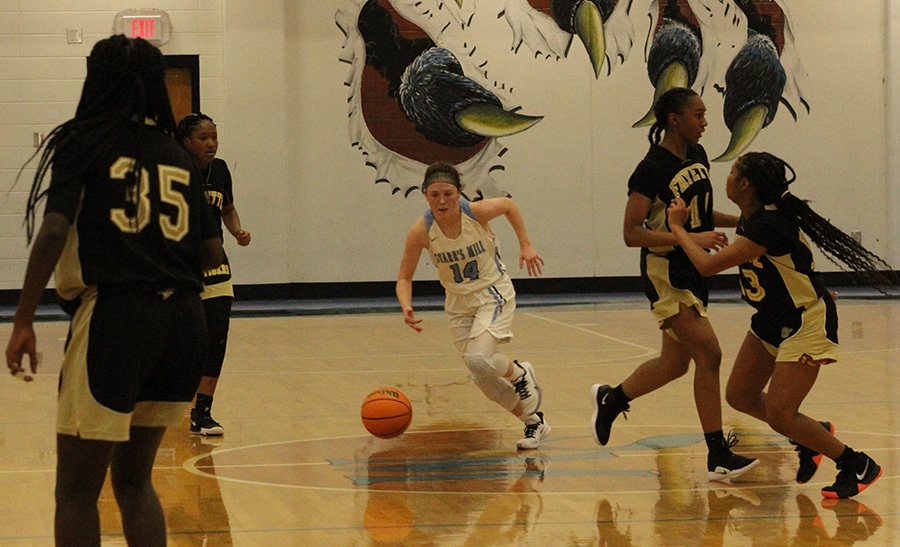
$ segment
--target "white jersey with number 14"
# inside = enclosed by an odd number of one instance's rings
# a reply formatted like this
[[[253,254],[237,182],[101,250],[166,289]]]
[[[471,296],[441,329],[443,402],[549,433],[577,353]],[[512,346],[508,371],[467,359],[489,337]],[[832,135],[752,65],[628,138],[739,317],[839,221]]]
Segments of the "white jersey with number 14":
[[[459,204],[462,212],[460,236],[454,239],[447,237],[434,220],[431,210],[425,212],[425,219],[429,240],[429,252],[433,262],[438,269],[442,286],[449,292],[460,294],[470,294],[490,287],[506,276],[506,269],[500,259],[495,233],[489,226],[485,229],[475,218],[468,200],[460,199]]]

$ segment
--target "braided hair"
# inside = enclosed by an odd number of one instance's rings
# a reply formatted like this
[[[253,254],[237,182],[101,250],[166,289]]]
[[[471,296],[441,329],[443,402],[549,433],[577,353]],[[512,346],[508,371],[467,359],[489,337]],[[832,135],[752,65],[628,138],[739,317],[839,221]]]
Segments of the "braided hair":
[[[177,129],[178,134],[181,139],[189,138],[193,131],[197,129],[201,124],[202,122],[207,121],[215,127],[215,123],[211,117],[202,113],[198,112],[196,113],[192,113],[187,115],[178,122]]]
[[[25,165],[40,155],[27,203],[25,223],[29,243],[34,233],[36,210],[40,202],[46,198],[48,190],[43,188],[43,181],[47,172],[51,170],[56,154],[71,145],[77,144],[81,156],[79,161],[82,172],[104,155],[115,145],[108,137],[120,123],[130,120],[154,120],[158,128],[174,137],[176,129],[165,81],[165,61],[159,49],[141,38],[130,39],[122,35],[114,35],[95,44],[87,61],[87,73],[75,116],[52,130],[43,144]],[[134,161],[126,180],[129,185],[136,185],[141,168],[140,162],[142,142],[138,138],[133,153]],[[57,180],[56,184],[70,183],[82,173],[76,173],[64,180]]]
[[[668,118],[670,114],[680,114],[691,99],[698,95],[695,91],[689,88],[677,87],[668,90],[661,95],[654,104],[654,110],[655,120],[649,131],[648,138],[651,144],[658,144],[661,140],[663,131],[665,130],[668,123]]]
[[[889,265],[882,259],[862,246],[857,240],[842,231],[814,211],[807,202],[790,193],[788,187],[797,178],[793,168],[785,161],[767,152],[748,152],[737,159],[735,167],[737,175],[747,179],[753,186],[760,201],[765,205],[777,205],[777,211],[793,220],[816,244],[829,260],[846,272],[845,266],[856,272],[861,273],[866,284],[878,287],[890,286],[897,283],[896,276]]]

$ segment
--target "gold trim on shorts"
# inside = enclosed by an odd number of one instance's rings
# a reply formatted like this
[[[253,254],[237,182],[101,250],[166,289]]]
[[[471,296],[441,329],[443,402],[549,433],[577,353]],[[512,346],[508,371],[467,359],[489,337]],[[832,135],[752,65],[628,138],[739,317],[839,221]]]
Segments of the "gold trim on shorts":
[[[778,348],[763,340],[750,329],[751,333],[761,342],[768,352],[776,358],[776,362],[796,362],[812,366],[819,366],[832,363],[837,361],[838,344],[827,338],[826,326],[827,308],[825,302],[821,299],[803,312],[800,327],[797,332],[786,338]]]
[[[656,301],[651,303],[651,310],[658,323],[660,329],[665,331],[671,336],[678,340],[665,324],[668,319],[680,313],[680,304],[695,308],[701,317],[707,317],[707,310],[701,299],[688,289],[677,289],[672,286],[668,276],[669,258],[651,254],[646,255],[646,273],[656,292],[658,297]]]

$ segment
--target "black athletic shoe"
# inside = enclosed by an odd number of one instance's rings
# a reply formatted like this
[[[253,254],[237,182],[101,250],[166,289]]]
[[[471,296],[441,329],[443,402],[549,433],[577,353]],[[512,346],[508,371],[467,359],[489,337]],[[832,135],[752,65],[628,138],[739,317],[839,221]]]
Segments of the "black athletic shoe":
[[[209,412],[202,412],[192,407],[190,417],[190,430],[192,434],[197,434],[207,436],[220,436],[224,434],[224,430],[222,426],[212,418]]]
[[[708,476],[709,480],[720,481],[724,481],[732,479],[742,475],[759,464],[759,460],[738,455],[731,452],[730,448],[737,444],[738,438],[730,432],[725,442],[724,450],[711,451],[708,455]]]
[[[625,413],[630,410],[630,406],[626,403],[623,405],[616,403],[611,395],[613,388],[608,385],[594,384],[591,389],[592,402],[594,409],[592,417],[592,432],[594,440],[600,445],[605,446],[609,439],[612,424],[620,413]]]
[[[823,455],[811,449],[797,443],[792,440],[788,440],[790,444],[794,445],[798,454],[799,462],[799,467],[796,476],[796,482],[802,484],[806,483],[813,477],[817,470]],[[834,425],[830,422],[818,422],[833,435],[835,430]]]
[[[825,498],[834,499],[851,498],[864,490],[882,475],[882,468],[865,453],[859,452],[856,457],[843,467],[839,467],[839,472],[833,485],[824,488],[820,491]]]

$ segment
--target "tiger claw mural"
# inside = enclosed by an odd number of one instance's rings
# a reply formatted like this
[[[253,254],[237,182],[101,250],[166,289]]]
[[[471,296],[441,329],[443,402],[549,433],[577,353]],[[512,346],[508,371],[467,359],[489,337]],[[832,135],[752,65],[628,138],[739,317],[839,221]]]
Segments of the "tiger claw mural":
[[[780,102],[784,102],[796,121],[796,112],[788,99],[783,98],[788,78],[787,72],[781,62],[776,42],[776,32],[767,18],[760,15],[754,5],[748,0],[738,0],[739,6],[748,17],[747,41],[729,65],[725,78],[723,115],[726,125],[732,133],[727,149],[711,161],[729,161],[740,155],[766,126],[774,120]],[[808,104],[799,96],[800,103],[808,110]],[[789,33],[789,25],[785,24],[785,34]]]
[[[653,105],[662,93],[673,87],[694,87],[702,95],[707,88],[714,88],[724,95],[723,118],[732,136],[726,150],[712,161],[729,161],[740,155],[775,118],[779,103],[784,104],[796,122],[798,105],[810,112],[806,97],[806,75],[796,55],[789,14],[783,0],[667,0],[660,25],[654,19],[659,10],[658,0],[652,0],[648,10],[653,36],[647,53],[648,75],[654,88]],[[650,111],[632,127],[650,126],[655,120],[652,105]],[[767,16],[762,13],[762,6],[767,10]]]
[[[545,54],[557,59],[567,57],[573,37],[577,36],[587,52],[595,78],[599,78],[603,67],[607,65],[607,75],[627,58],[634,41],[634,28],[629,16],[632,0],[552,0],[535,0],[502,0],[500,15],[505,18],[513,33],[513,50],[517,51],[523,43],[537,56]]]
[[[460,9],[466,0],[391,0],[346,0],[334,17],[345,38],[341,60],[353,66],[346,85],[352,89],[348,101],[352,143],[367,156],[367,164],[376,169],[376,182],[389,182],[395,192],[407,195],[416,188],[426,163],[439,159],[453,159],[467,184],[463,191],[470,195],[481,194],[488,197],[506,194],[496,188],[489,173],[503,167],[498,160],[506,150],[495,139],[525,131],[543,118],[524,115],[504,106],[512,101],[511,88],[488,79],[484,60],[476,65],[474,47],[467,45],[462,33],[471,18]],[[390,10],[419,28],[414,32],[401,32]],[[378,97],[362,97],[381,89],[391,100],[385,101]],[[361,81],[366,78],[371,83],[364,87]]]
[[[650,81],[654,88],[653,100],[649,110],[642,119],[632,125],[633,128],[651,126],[655,121],[654,106],[661,95],[670,89],[677,87],[692,87],[698,74],[702,48],[697,29],[680,10],[676,1],[670,1],[665,8],[661,26],[654,36],[647,57],[647,71]]]
[[[627,60],[635,40],[635,29],[641,28],[644,59],[654,95],[648,112],[631,127],[647,127],[654,122],[653,105],[661,94],[675,86],[695,88],[702,96],[715,92],[722,94],[722,120],[730,132],[730,141],[713,161],[728,161],[738,156],[774,121],[780,104],[797,121],[798,113],[809,112],[807,76],[797,55],[787,0],[341,0],[334,19],[345,38],[339,60],[352,66],[346,82],[351,142],[376,171],[375,182],[389,183],[394,193],[408,194],[417,187],[424,165],[438,159],[456,164],[467,182],[463,192],[490,197],[508,194],[496,186],[491,173],[505,169],[501,159],[507,150],[498,140],[533,128],[544,117],[521,112],[511,88],[488,73],[494,36],[485,34],[494,20],[512,30],[512,55],[518,55],[523,44],[537,58],[566,59],[576,37],[587,53],[595,81]],[[529,91],[540,90],[545,72],[539,68],[522,73]],[[550,100],[547,108],[561,107]]]

